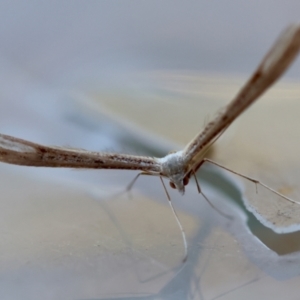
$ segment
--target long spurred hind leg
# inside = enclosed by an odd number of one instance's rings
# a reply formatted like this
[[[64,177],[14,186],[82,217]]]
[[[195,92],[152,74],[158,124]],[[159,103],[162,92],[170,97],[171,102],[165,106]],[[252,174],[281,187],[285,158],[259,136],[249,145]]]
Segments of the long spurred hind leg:
[[[257,186],[258,185],[260,185],[270,191],[275,194],[292,203],[300,205],[300,203],[288,197],[287,197],[280,193],[268,186],[258,180],[240,173],[232,170],[213,161],[209,159],[205,158],[204,160],[203,158],[203,162],[208,162],[219,167],[224,169],[232,173],[248,180],[252,182]]]

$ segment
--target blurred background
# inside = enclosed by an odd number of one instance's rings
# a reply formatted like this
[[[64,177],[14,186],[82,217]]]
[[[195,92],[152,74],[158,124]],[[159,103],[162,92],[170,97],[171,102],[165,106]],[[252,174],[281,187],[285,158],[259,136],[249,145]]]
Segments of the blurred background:
[[[282,30],[289,24],[300,20],[300,1],[189,1],[130,1],[0,1],[0,132],[43,144],[155,156],[164,156],[171,150],[181,149],[238,91]],[[180,232],[169,208],[160,181],[156,178],[140,178],[130,195],[122,193],[136,172],[37,169],[0,164],[0,299],[255,299],[297,299],[299,283],[299,213],[297,209],[277,207],[271,194],[258,198],[263,207],[255,214],[246,208],[252,197],[242,194],[248,184],[216,168],[204,167],[200,174],[200,183],[207,196],[223,211],[231,213],[235,218],[231,222],[217,213],[198,195],[193,182],[183,198],[174,191],[170,193],[188,237],[189,259],[182,265],[183,247]],[[256,177],[289,196],[297,198],[300,174],[299,151],[299,132],[300,64],[299,57],[278,85],[273,88],[233,125],[211,151],[210,156],[217,161],[239,172]],[[269,214],[275,219],[281,215],[290,221],[288,227],[275,227],[267,221]]]

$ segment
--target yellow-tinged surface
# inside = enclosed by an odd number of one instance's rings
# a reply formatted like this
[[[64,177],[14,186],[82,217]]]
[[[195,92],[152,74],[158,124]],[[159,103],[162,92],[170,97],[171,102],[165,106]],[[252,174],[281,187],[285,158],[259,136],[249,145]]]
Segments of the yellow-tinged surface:
[[[264,299],[282,299],[285,290],[289,292],[289,299],[296,299],[300,279],[297,272],[298,253],[279,256],[260,242],[250,231],[245,222],[245,215],[230,203],[230,197],[220,187],[224,173],[216,171],[216,179],[200,181],[201,186],[211,201],[220,209],[233,216],[234,220],[227,220],[214,211],[197,193],[195,186],[192,182],[183,198],[175,191],[169,191],[187,235],[189,247],[189,255],[186,263],[182,265],[183,247],[180,232],[169,208],[163,188],[157,178],[143,177],[136,183],[130,198],[125,194],[116,196],[136,174],[123,171],[83,171],[82,180],[72,177],[76,172],[52,173],[46,168],[41,174],[32,169],[2,165],[0,170],[1,182],[1,249],[0,266],[4,275],[3,292],[9,294],[18,279],[22,282],[19,291],[34,295],[36,286],[46,294],[51,289],[53,295],[66,295],[70,298],[94,298],[99,299],[127,297],[142,299],[147,296],[167,298],[174,294],[176,299],[253,299],[264,295]],[[92,91],[93,96],[80,103],[88,108],[93,107],[93,114],[104,113],[115,118],[115,122],[123,125],[124,132],[129,128],[133,135],[136,129],[137,137],[144,135],[159,152],[161,141],[169,141],[182,146],[202,128],[207,116],[213,117],[215,112],[229,101],[241,86],[242,80],[193,74],[183,75],[159,72],[151,75],[160,91],[143,95],[142,91],[130,98],[130,91],[124,91],[124,95]],[[283,82],[276,87],[239,118],[214,147],[213,158],[233,169],[252,176],[261,176],[286,194],[293,192],[298,178],[291,175],[298,173],[297,144],[298,129],[297,104],[300,93],[297,83]],[[242,184],[229,178],[227,184],[238,191]],[[97,180],[87,181],[87,176],[96,176]],[[291,177],[281,176],[281,168]],[[272,205],[272,198],[268,198],[268,205]],[[143,154],[143,150],[137,149],[136,153]],[[122,135],[122,126],[118,133]]]

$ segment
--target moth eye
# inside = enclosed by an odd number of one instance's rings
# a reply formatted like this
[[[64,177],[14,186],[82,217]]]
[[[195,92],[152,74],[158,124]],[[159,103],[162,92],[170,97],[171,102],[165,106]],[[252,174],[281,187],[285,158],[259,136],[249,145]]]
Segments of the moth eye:
[[[176,189],[176,187],[174,183],[170,181],[169,183],[171,188]]]
[[[186,176],[183,180],[184,187],[185,186],[189,183],[189,178],[187,177]]]

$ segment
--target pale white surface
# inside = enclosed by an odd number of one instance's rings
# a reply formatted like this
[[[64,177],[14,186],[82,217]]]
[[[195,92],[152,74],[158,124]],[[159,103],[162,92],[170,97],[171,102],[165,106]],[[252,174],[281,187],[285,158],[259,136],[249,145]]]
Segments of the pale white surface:
[[[224,211],[231,211],[235,218],[232,223],[219,216],[197,195],[195,186],[191,185],[183,199],[176,191],[171,191],[171,197],[178,210],[188,236],[189,258],[186,265],[180,264],[183,253],[180,233],[165,200],[165,196],[157,178],[141,178],[133,192],[132,200],[111,196],[122,190],[135,174],[128,172],[77,171],[23,168],[1,164],[0,253],[0,299],[253,299],[297,299],[299,294],[299,253],[280,255],[263,244],[247,227],[244,213],[231,204],[229,193],[240,199],[241,186],[231,178],[219,171],[208,170],[202,174],[202,186],[208,197]],[[220,106],[219,95],[237,91],[225,82],[222,92],[211,86],[209,109],[205,107],[196,119],[182,113],[187,89],[180,90],[180,76],[165,89],[155,90],[157,77],[154,71],[164,69],[187,69],[215,71],[251,72],[261,56],[281,30],[298,16],[300,9],[298,2],[253,1],[247,4],[236,1],[220,3],[195,3],[188,5],[174,1],[150,1],[90,2],[62,1],[40,2],[3,1],[1,5],[0,48],[0,132],[46,144],[78,147],[93,150],[124,150],[158,154],[171,150],[167,141],[160,143],[158,138],[141,137],[142,130],[138,129],[137,136],[127,131],[125,125],[117,125],[95,111],[73,106],[73,92],[88,91],[92,94],[113,95],[118,101],[119,112],[127,119],[126,108],[135,116],[139,108],[138,100],[132,105],[122,97],[124,90],[129,91],[125,96],[138,96],[146,114],[143,119],[145,127],[161,137],[166,136],[176,144],[186,142],[180,136],[189,140],[204,122],[202,116],[214,112]],[[272,243],[284,245],[299,240],[298,236],[281,236],[268,232],[273,239]],[[153,93],[165,99],[161,92],[168,96],[168,105],[157,106],[153,99],[144,100]],[[191,103],[197,104],[208,91],[197,87]],[[177,110],[174,121],[170,122],[172,115],[164,110],[176,101]],[[289,74],[299,78],[299,60]],[[234,152],[232,159],[250,151],[248,147],[240,153]],[[185,82],[193,87],[191,75]],[[266,229],[256,222],[259,232]],[[153,125],[156,131],[147,124],[150,117]],[[214,82],[203,80],[203,87]],[[151,79],[147,74],[150,69],[154,75]],[[248,126],[235,126],[237,131]],[[248,141],[260,136],[255,133]],[[298,108],[292,107],[293,117]],[[147,76],[139,75],[142,70]]]

